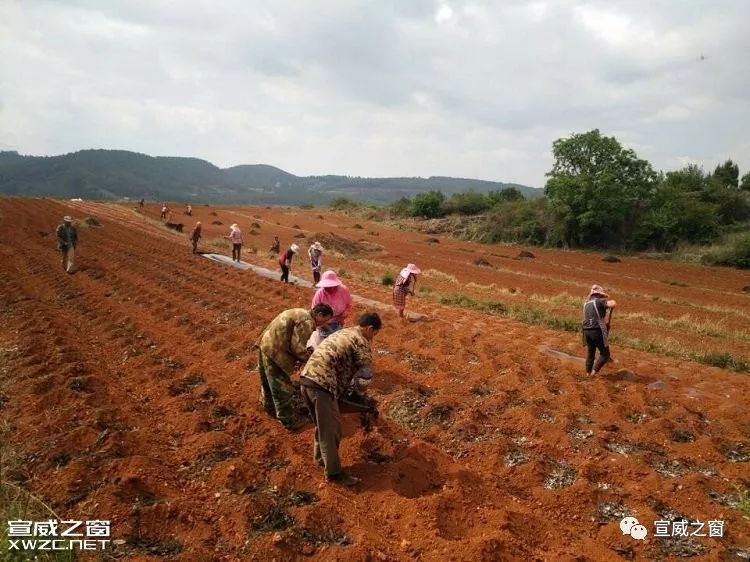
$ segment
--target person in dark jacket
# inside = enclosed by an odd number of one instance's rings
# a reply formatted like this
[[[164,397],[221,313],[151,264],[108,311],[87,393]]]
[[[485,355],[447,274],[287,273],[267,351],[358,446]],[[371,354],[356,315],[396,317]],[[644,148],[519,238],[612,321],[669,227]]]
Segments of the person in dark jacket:
[[[289,274],[292,260],[294,256],[299,250],[299,246],[296,244],[292,244],[284,253],[279,256],[279,264],[281,268],[282,272],[280,280],[286,283],[290,282],[289,281]]]
[[[63,223],[58,226],[56,231],[58,248],[61,253],[61,261],[63,269],[69,273],[73,273],[73,265],[75,254],[75,250],[78,240],[77,230],[72,224],[72,218],[66,215],[63,219]]]
[[[608,335],[609,331],[609,319],[612,310],[616,305],[616,301],[609,300],[609,296],[600,285],[592,285],[588,299],[583,306],[583,343],[587,347],[586,368],[586,373],[591,376],[596,375],[603,366],[611,359],[610,355]],[[599,352],[599,358],[594,361],[597,348]]]

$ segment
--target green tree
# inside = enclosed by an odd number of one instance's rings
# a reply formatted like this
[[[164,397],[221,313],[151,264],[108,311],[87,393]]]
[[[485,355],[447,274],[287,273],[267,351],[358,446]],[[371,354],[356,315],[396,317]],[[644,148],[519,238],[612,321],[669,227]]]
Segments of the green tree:
[[[648,162],[638,158],[633,150],[623,148],[616,138],[603,136],[597,129],[588,132],[557,140],[553,144],[553,155],[555,160],[544,190],[557,221],[557,235],[565,245],[624,246],[631,240],[635,232],[635,226],[653,197],[658,177]]]
[[[693,164],[678,171],[667,173],[656,190],[649,209],[638,226],[635,245],[640,248],[654,248],[668,251],[674,249],[680,242],[701,243],[709,242],[717,236],[719,229],[718,204],[703,200],[707,179],[702,170]]]
[[[712,176],[722,187],[737,189],[739,188],[739,167],[730,159],[722,164],[717,166]]]
[[[444,209],[445,197],[443,193],[439,191],[431,191],[420,193],[415,196],[411,202],[410,207],[410,215],[413,216],[428,218],[435,218],[444,215]]]
[[[748,173],[747,173],[742,177],[740,185],[740,189],[744,191],[750,192],[750,172]]]
[[[457,193],[452,195],[447,204],[446,209],[449,212],[454,212],[466,215],[475,215],[487,210],[491,205],[489,200],[484,194],[471,190],[465,192]]]
[[[524,200],[524,195],[516,188],[513,187],[500,190],[495,190],[487,192],[487,197],[491,205],[493,206],[507,202]]]

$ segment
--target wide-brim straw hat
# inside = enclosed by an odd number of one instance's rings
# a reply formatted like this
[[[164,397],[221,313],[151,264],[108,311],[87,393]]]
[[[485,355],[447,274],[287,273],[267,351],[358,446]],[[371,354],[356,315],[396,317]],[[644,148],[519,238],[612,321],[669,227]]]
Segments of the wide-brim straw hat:
[[[232,229],[233,230],[238,228],[238,224],[234,223],[231,226],[230,224],[230,229]]]
[[[401,270],[400,275],[405,278],[412,274],[417,275],[421,274],[421,269],[414,264],[409,263],[406,267]]]
[[[72,217],[66,215],[66,216],[63,217],[63,221],[66,222],[71,222],[73,221]]]
[[[596,295],[606,298],[609,296],[600,285],[593,284],[591,288],[589,293],[589,297]]]
[[[335,271],[329,270],[322,274],[321,279],[316,285],[316,287],[321,288],[330,288],[340,286],[343,284],[337,275]]]
[[[291,252],[297,253],[299,250],[299,246],[296,244],[292,244],[290,247],[290,249],[293,251]]]
[[[312,245],[311,247],[316,249],[322,252],[323,250],[323,248],[319,241],[315,241]]]

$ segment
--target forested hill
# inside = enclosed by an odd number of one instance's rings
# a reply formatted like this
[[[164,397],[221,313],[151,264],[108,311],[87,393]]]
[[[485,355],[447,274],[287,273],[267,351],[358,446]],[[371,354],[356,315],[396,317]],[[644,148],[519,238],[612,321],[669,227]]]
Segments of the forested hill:
[[[323,204],[342,196],[363,201],[386,203],[432,190],[440,190],[447,195],[472,189],[479,193],[515,187],[527,197],[540,197],[543,190],[520,185],[469,179],[441,177],[419,178],[368,178],[328,175],[300,177],[268,165],[243,165],[222,169],[202,159],[177,157],[154,157],[134,152],[115,150],[84,150],[78,152],[52,157],[23,156],[11,151],[0,152],[0,194],[93,199],[143,198],[154,200],[263,204]]]

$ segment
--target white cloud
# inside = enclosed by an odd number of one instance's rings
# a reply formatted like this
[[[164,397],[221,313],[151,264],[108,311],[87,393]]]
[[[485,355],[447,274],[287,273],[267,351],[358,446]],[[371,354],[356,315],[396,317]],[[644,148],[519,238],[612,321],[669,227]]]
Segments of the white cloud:
[[[506,0],[380,0],[371,4],[353,0],[321,0],[317,2],[229,0],[219,3],[194,0],[179,2],[68,0],[7,1],[0,4],[0,148],[44,155],[92,147],[125,148],[149,153],[204,157],[222,166],[248,162],[272,163],[299,174],[346,173],[357,175],[454,175],[542,185],[551,163],[550,146],[556,138],[595,127],[633,147],[658,168],[674,168],[684,156],[708,164],[730,157],[750,169],[746,124],[750,119],[750,74],[743,72],[750,41],[744,23],[750,20],[750,4],[744,0],[682,0],[680,9],[646,0]]]
[[[443,4],[438,7],[434,17],[436,23],[441,24],[447,23],[452,20],[454,15],[453,10],[448,4]]]

